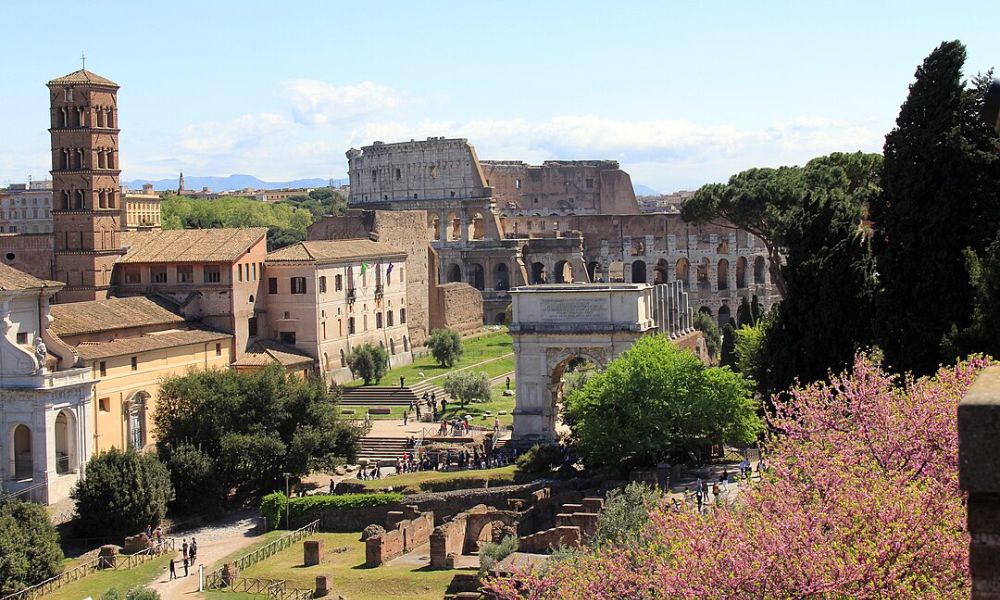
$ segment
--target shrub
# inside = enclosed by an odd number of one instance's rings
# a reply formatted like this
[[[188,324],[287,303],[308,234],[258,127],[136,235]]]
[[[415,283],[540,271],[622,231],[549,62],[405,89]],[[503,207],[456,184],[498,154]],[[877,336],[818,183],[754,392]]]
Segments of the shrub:
[[[403,493],[372,493],[371,494],[315,495],[290,499],[290,505],[290,515],[292,526],[300,526],[320,517],[322,513],[329,510],[366,508],[391,505],[400,503],[403,499]],[[285,518],[285,508],[289,501],[283,492],[274,492],[264,497],[261,506],[261,512],[267,519],[267,524],[270,529],[275,529],[281,520]]]
[[[446,375],[442,387],[451,397],[459,399],[463,408],[468,401],[486,401],[490,399],[491,391],[489,379],[485,372],[458,371]]]
[[[165,516],[168,504],[175,497],[167,468],[154,454],[138,452],[134,450],[122,451],[113,449],[90,458],[86,466],[84,475],[71,492],[71,497],[76,501],[77,527],[82,535],[114,536],[134,534],[145,529],[148,524],[158,525]]]
[[[463,353],[463,348],[460,336],[454,329],[446,328],[440,328],[432,331],[426,343],[436,361],[443,367],[452,367],[456,361],[460,358]]]
[[[561,447],[556,445],[545,445],[537,444],[517,457],[515,463],[518,468],[524,471],[533,473],[546,472],[557,466],[561,465],[564,457]]]
[[[213,459],[198,448],[190,444],[183,444],[171,453],[165,460],[175,492],[174,500],[170,505],[171,510],[184,514],[200,514],[212,516],[221,510],[222,492]]]
[[[374,381],[380,380],[387,371],[389,361],[387,352],[383,347],[370,344],[363,344],[353,349],[346,359],[347,364],[353,376],[363,379],[365,385],[369,385]]]
[[[615,489],[607,496],[604,509],[599,516],[594,534],[589,543],[594,546],[613,544],[633,543],[637,542],[643,528],[649,521],[649,510],[656,507],[661,495],[656,489],[639,482],[631,482],[623,490]]]
[[[713,316],[705,312],[699,311],[694,314],[693,327],[703,333],[706,343],[706,347],[710,357],[714,358],[719,354],[722,343],[721,332]]]
[[[150,588],[142,586],[137,586],[128,590],[124,596],[124,600],[160,600],[160,596],[158,592]],[[100,596],[100,600],[122,600],[122,596],[118,590],[114,588],[110,588]]]
[[[63,553],[60,548],[57,534],[44,507],[36,504],[10,499],[0,499],[0,596],[10,594],[56,575],[62,570]]]
[[[481,577],[486,574],[499,562],[517,550],[519,545],[519,539],[515,536],[506,536],[498,543],[491,542],[484,545],[479,551],[480,561],[479,577]]]

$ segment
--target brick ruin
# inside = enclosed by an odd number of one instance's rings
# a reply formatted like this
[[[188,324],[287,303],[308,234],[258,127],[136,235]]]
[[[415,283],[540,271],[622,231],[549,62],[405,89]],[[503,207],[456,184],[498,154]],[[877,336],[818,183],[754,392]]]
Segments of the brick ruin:
[[[434,528],[434,516],[432,512],[420,512],[416,506],[409,505],[400,510],[395,510],[386,512],[385,531],[365,540],[366,561],[365,567],[376,567],[417,547],[427,543]]]

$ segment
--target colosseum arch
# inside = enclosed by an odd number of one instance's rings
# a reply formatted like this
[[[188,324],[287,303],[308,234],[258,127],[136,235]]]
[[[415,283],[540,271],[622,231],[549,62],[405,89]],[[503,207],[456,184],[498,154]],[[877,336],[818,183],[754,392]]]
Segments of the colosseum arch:
[[[747,288],[747,259],[741,256],[737,259],[736,266],[736,287],[739,289],[743,289]]]

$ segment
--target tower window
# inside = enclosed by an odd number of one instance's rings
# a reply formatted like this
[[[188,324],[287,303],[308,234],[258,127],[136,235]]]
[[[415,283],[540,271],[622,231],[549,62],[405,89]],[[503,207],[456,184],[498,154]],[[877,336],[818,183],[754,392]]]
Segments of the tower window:
[[[594,186],[594,180],[591,178],[587,178],[586,181],[586,188],[591,190]]]
[[[396,181],[401,181],[401,170],[397,168],[396,170],[395,168],[395,177]]]
[[[254,337],[258,335],[258,330],[257,317],[252,317],[248,319],[248,337]]]
[[[291,277],[291,294],[306,294],[306,279],[303,277]]]
[[[138,360],[137,356],[132,356],[131,359],[131,369],[132,371],[136,371],[138,367]]]

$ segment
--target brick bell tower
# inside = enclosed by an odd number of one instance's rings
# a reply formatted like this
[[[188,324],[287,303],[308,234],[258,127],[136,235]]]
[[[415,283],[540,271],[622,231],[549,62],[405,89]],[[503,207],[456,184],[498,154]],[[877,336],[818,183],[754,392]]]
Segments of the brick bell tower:
[[[58,303],[106,299],[115,262],[123,253],[120,237],[121,198],[118,139],[117,83],[82,69],[47,83],[50,92],[53,199],[54,277],[67,285],[55,296]]]

